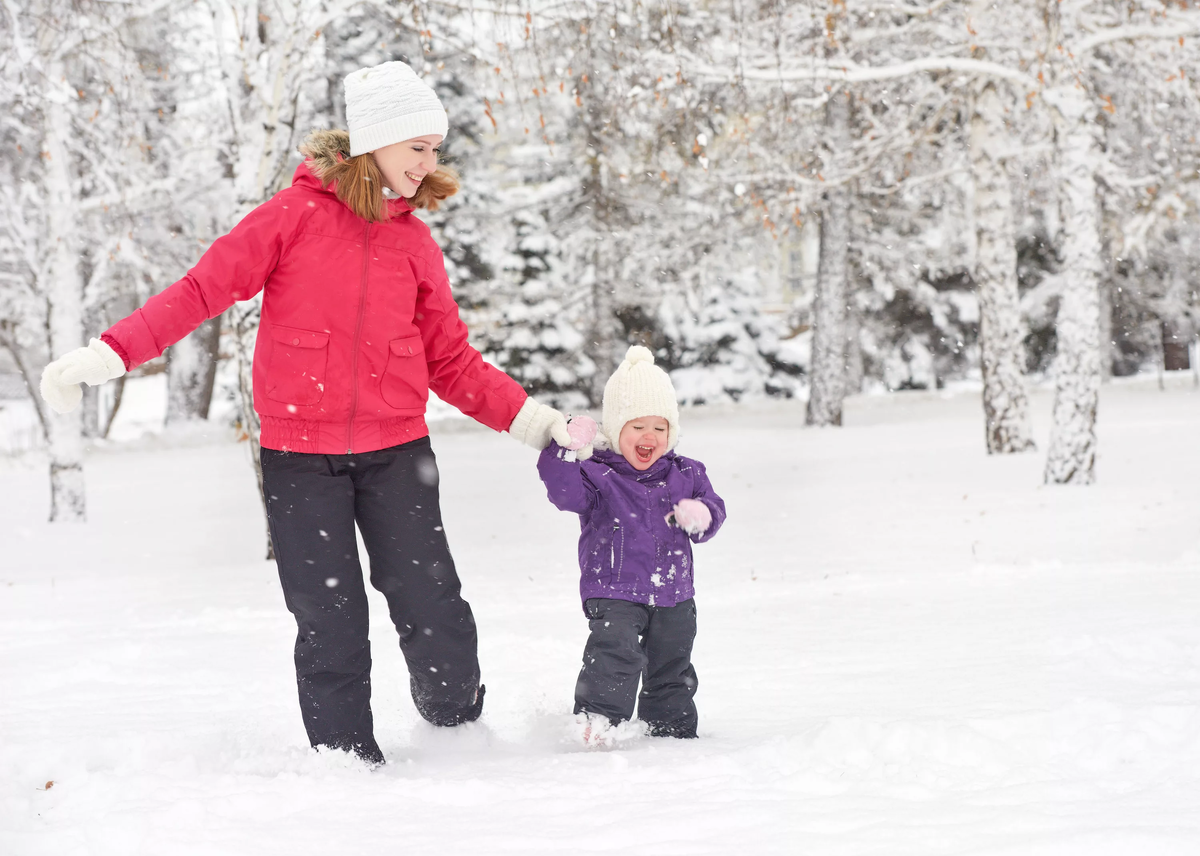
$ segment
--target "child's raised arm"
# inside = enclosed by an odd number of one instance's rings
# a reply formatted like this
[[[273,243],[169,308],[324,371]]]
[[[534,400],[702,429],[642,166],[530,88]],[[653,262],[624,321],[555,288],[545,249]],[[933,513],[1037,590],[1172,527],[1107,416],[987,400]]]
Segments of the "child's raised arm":
[[[538,462],[538,472],[547,489],[549,499],[558,509],[583,514],[590,509],[596,489],[584,475],[583,470],[573,453],[552,441],[541,453]]]

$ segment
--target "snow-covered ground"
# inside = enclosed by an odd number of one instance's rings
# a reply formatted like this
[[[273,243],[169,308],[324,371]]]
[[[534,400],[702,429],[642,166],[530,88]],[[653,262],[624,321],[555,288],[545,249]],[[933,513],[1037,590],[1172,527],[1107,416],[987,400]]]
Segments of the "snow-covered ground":
[[[292,623],[263,550],[263,525],[245,448],[216,430],[109,444],[88,458],[90,524],[49,527],[45,467],[34,452],[0,463],[0,854],[558,854],[636,852],[648,854],[1200,854],[1200,395],[1188,377],[1159,392],[1152,380],[1109,384],[1102,395],[1099,483],[1086,489],[1041,486],[1049,402],[1045,391],[1033,395],[1040,453],[1015,457],[986,457],[978,395],[909,393],[852,400],[842,430],[803,430],[801,406],[783,403],[685,413],[681,451],[704,460],[729,509],[729,523],[715,541],[697,548],[701,740],[635,740],[609,752],[583,751],[561,740],[586,627],[577,602],[573,518],[550,507],[535,474],[533,451],[454,419],[436,427],[447,532],[479,624],[488,705],[480,723],[441,733],[418,721],[381,596],[374,599],[375,713],[379,740],[392,763],[372,773],[338,755],[310,753],[298,714],[291,668]]]

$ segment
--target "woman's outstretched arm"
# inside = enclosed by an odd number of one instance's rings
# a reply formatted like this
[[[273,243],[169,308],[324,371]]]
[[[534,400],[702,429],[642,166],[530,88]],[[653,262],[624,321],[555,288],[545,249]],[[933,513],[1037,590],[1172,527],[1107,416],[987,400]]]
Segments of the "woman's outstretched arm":
[[[128,370],[162,354],[167,347],[182,339],[207,319],[216,317],[237,301],[249,299],[260,292],[294,233],[296,217],[283,202],[280,194],[250,212],[227,234],[217,239],[184,277],[147,301],[143,306],[108,329],[101,337],[123,360]]]

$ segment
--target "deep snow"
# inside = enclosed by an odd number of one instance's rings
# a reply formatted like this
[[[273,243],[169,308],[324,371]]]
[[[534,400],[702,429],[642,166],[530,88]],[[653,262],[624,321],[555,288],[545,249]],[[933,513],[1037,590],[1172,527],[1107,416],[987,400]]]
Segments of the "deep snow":
[[[781,403],[685,412],[681,450],[704,461],[730,512],[724,532],[696,550],[700,633],[696,647],[702,740],[635,740],[609,752],[582,751],[561,739],[587,625],[577,603],[573,518],[550,507],[535,473],[535,452],[459,419],[435,425],[447,532],[480,627],[487,705],[481,723],[441,733],[417,720],[381,596],[373,600],[376,735],[392,763],[371,773],[342,756],[309,752],[297,708],[290,660],[293,630],[272,565],[261,560],[264,530],[245,448],[215,429],[106,444],[88,457],[90,524],[50,527],[44,464],[35,452],[0,462],[0,854],[537,853],[762,854],[1194,854],[1200,851],[1200,521],[1198,507],[1200,396],[1188,376],[1161,393],[1151,381],[1112,383],[1101,394],[1099,484],[1085,488],[1041,487],[1049,403],[1045,391],[1033,395],[1038,454],[986,457],[978,393],[912,393],[851,399],[843,430],[802,430],[802,405]]]

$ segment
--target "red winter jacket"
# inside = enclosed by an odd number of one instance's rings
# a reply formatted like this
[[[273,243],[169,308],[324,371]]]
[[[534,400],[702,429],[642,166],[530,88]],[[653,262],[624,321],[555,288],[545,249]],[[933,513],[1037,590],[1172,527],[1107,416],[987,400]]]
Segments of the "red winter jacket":
[[[484,361],[471,345],[451,292],[440,250],[426,226],[403,200],[391,200],[392,220],[370,223],[354,215],[312,172],[308,160],[295,171],[292,185],[249,213],[229,234],[217,240],[186,275],[101,336],[132,368],[152,358],[233,303],[263,292],[262,314],[253,363],[253,404],[261,419],[261,444],[269,449],[328,454],[373,451],[426,436],[424,416],[429,390],[494,430],[506,431],[527,397],[519,384]]]

